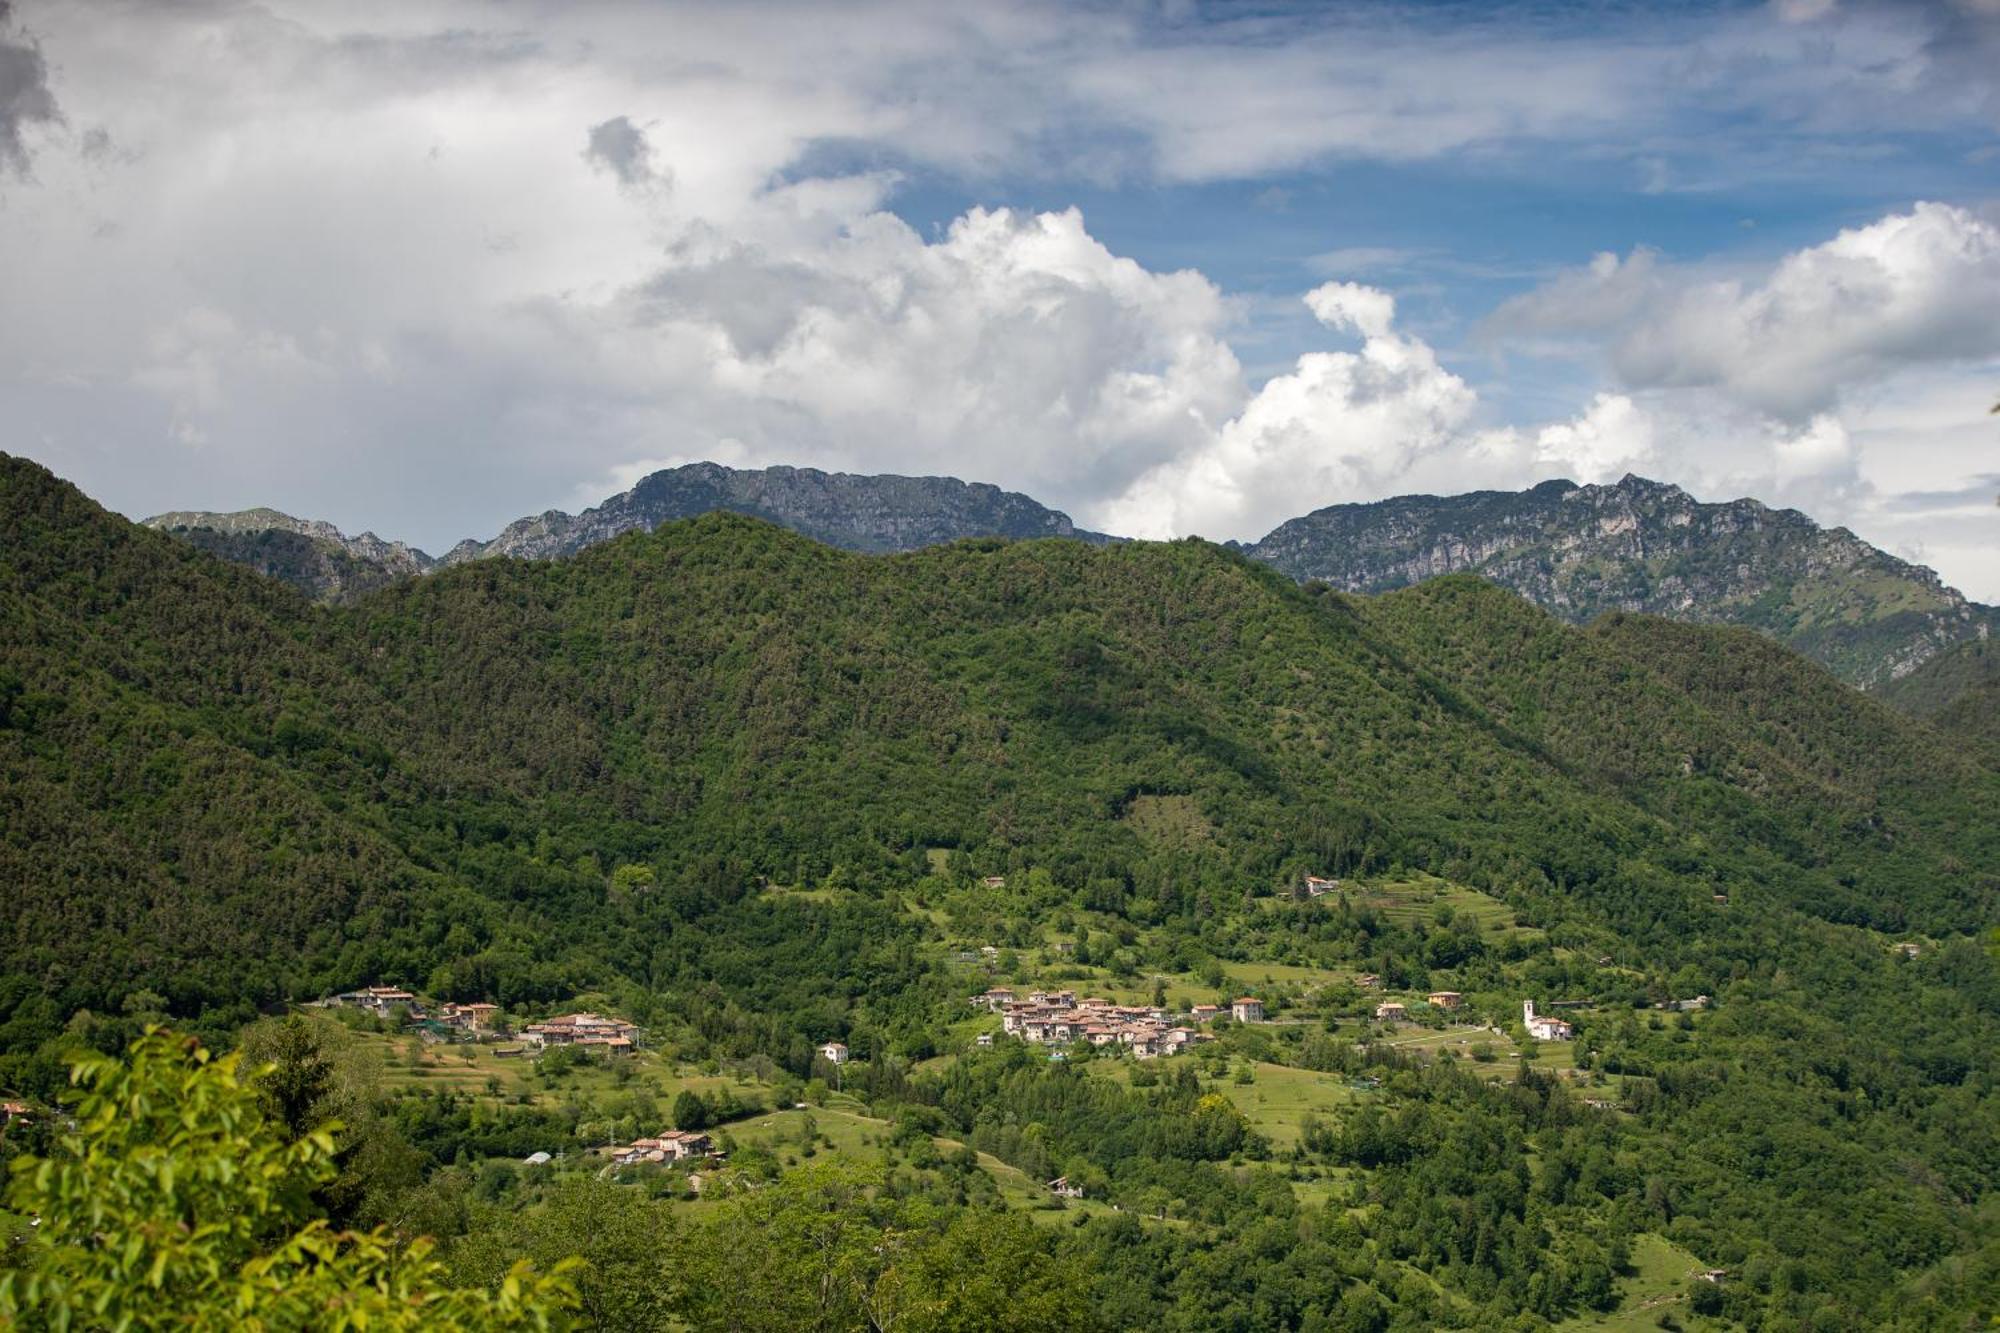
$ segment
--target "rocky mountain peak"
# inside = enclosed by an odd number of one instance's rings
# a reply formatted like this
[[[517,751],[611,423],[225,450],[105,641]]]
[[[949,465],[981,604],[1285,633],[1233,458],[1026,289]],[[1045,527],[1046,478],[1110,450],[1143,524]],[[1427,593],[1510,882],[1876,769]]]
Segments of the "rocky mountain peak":
[[[872,553],[905,551],[974,536],[1106,539],[1077,529],[1067,516],[1018,493],[953,478],[829,473],[815,468],[778,466],[750,471],[702,461],[653,473],[622,493],[576,515],[553,510],[511,523],[490,542],[460,542],[440,563],[448,565],[491,555],[543,558],[566,555],[632,530],[650,531],[665,522],[719,510],[758,516],[838,547]]]
[[[1773,510],[1753,498],[1704,503],[1676,485],[1628,474],[1615,483],[1579,486],[1569,481],[1549,481],[1523,492],[1476,492],[1450,497],[1408,496],[1375,503],[1330,506],[1288,522],[1245,550],[1296,577],[1321,580],[1348,591],[1370,593],[1406,586],[1446,573],[1473,573],[1488,578],[1575,622],[1610,611],[1650,613],[1680,620],[1746,625],[1777,638],[1857,684],[1874,685],[1904,675],[1938,652],[1986,630],[2000,613],[1969,602],[1928,569],[1909,564],[1865,543],[1844,528],[1822,528],[1797,510]]]

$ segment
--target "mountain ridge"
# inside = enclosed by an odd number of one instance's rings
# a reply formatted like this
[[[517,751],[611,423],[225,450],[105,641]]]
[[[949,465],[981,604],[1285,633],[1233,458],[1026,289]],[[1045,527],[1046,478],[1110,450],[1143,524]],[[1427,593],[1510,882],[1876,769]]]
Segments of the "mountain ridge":
[[[1326,506],[1287,521],[1255,542],[1226,544],[1299,580],[1318,580],[1348,592],[1379,593],[1451,572],[1484,576],[1576,624],[1611,611],[1653,614],[1696,623],[1737,624],[1763,632],[1865,689],[1887,686],[1960,643],[1983,640],[2000,621],[2000,611],[1970,601],[1930,570],[1882,552],[1842,527],[1823,528],[1799,510],[1770,508],[1754,498],[1702,503],[1677,486],[1630,475],[1605,486],[1554,480],[1523,491],[1483,491]],[[627,532],[719,510],[760,517],[838,548],[872,554],[908,551],[970,537],[1065,537],[1095,544],[1121,539],[1077,528],[1068,516],[1017,492],[951,478],[830,473],[810,468],[739,469],[695,462],[651,474],[629,489],[575,515],[556,509],[516,520],[490,540],[465,539],[440,558],[366,534],[350,539],[329,525],[259,509],[228,515],[181,512],[148,519],[219,555],[285,580],[320,601],[347,601],[401,579],[496,556],[538,559],[567,557]]]
[[[1897,559],[1841,528],[1823,528],[1799,510],[1774,509],[1750,497],[1716,503],[1699,502],[1678,486],[1628,475],[1615,484],[1585,486],[1554,480],[1520,492],[1482,491],[1447,497],[1411,495],[1374,502],[1327,506],[1288,521],[1242,550],[1300,579],[1317,579],[1348,592],[1383,592],[1447,573],[1472,573],[1493,580],[1576,624],[1610,611],[1648,613],[1696,623],[1739,624],[1765,633],[1866,688],[1905,676],[1940,651],[1990,633],[2000,613],[1965,598],[1930,569]]]
[[[240,511],[171,511],[144,519],[141,525],[172,534],[218,557],[291,585],[310,599],[331,603],[344,603],[401,580],[430,572],[438,562],[420,549],[367,532],[351,537],[327,521],[298,518],[271,508],[259,507]]]
[[[650,473],[633,487],[573,516],[557,509],[514,521],[488,542],[469,539],[453,547],[438,562],[446,566],[495,555],[537,558],[563,557],[631,530],[650,531],[664,522],[719,510],[765,518],[832,546],[872,554],[911,550],[969,537],[1028,538],[1054,536],[1101,543],[1109,538],[1076,528],[1068,516],[1017,492],[951,477],[844,473],[778,465],[761,469],[736,469],[708,461]]]

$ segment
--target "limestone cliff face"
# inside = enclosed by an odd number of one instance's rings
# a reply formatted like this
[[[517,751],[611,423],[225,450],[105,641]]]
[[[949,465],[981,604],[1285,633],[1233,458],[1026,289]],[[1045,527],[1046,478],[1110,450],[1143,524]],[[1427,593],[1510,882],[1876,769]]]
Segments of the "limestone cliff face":
[[[377,588],[428,571],[436,562],[421,550],[368,533],[350,538],[325,521],[299,519],[272,509],[260,508],[234,512],[176,511],[147,518],[144,525],[168,531],[225,560],[248,567],[293,586],[311,599],[330,603],[344,603]]]
[[[663,523],[722,509],[760,517],[842,549],[876,553],[906,551],[968,537],[1063,537],[1102,541],[1102,536],[1077,530],[1068,517],[1020,494],[943,477],[865,476],[788,467],[741,471],[708,462],[653,473],[631,489],[575,516],[556,510],[513,522],[490,542],[463,541],[442,558],[445,565],[496,555],[543,558],[566,555],[632,530],[650,531]]]
[[[1586,486],[1553,481],[1524,492],[1478,492],[1452,497],[1411,496],[1376,503],[1332,506],[1287,522],[1245,551],[1295,577],[1322,580],[1349,592],[1378,592],[1456,571],[1484,576],[1568,619],[1581,622],[1607,611],[1645,612],[1679,620],[1742,625],[1767,633],[1859,685],[1872,686],[1901,677],[1956,643],[1986,636],[1997,612],[1968,601],[1929,570],[1892,557],[1839,528],[1821,528],[1796,510],[1773,510],[1750,498],[1712,505],[1699,502],[1677,487],[1629,476],[1614,485]]]

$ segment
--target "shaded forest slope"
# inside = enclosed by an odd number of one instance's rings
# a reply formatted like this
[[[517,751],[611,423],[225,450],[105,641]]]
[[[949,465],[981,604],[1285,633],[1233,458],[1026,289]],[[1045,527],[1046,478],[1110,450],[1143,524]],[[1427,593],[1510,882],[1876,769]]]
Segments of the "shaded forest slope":
[[[1945,933],[1993,920],[1996,777],[1944,741],[1756,636],[1629,616],[1575,629],[1484,583],[1452,578],[1374,600],[1311,589],[1213,545],[971,541],[888,558],[845,554],[754,519],[720,513],[628,535],[561,562],[480,561],[334,609],[108,514],[32,463],[0,466],[0,742],[6,829],[0,876],[20,887],[3,969],[74,1004],[108,1004],[144,985],[181,1007],[259,1003],[390,973],[413,976],[505,943],[541,966],[643,972],[649,937],[641,919],[608,898],[615,866],[644,863],[666,883],[727,896],[762,877],[877,888],[911,878],[927,847],[960,847],[986,864],[1040,866],[1099,908],[1158,922],[1277,889],[1301,871],[1423,866],[1487,887],[1552,919],[1570,915],[1668,951],[1697,946],[1715,891],[1832,921]],[[1195,847],[1161,848],[1122,816],[1145,793],[1190,796],[1215,832]]]

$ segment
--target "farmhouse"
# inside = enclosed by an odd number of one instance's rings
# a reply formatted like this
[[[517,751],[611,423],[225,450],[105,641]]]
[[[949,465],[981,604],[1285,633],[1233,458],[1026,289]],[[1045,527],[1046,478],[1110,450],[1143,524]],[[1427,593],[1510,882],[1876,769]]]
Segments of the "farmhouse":
[[[418,1011],[417,998],[413,993],[396,987],[382,986],[372,986],[359,990],[340,994],[323,1003],[338,1007],[361,1008],[383,1016],[398,1005],[409,1007],[414,1012]]]
[[[665,1164],[715,1155],[711,1137],[705,1133],[675,1130],[666,1132],[656,1137],[638,1139],[628,1146],[611,1150],[613,1161],[620,1166],[646,1163]]]
[[[491,1030],[500,1012],[499,1005],[481,1002],[465,1005],[446,1003],[439,1012],[439,1020],[448,1027],[476,1032]]]
[[[1084,1191],[1081,1185],[1072,1184],[1067,1176],[1062,1176],[1048,1182],[1048,1187],[1051,1193],[1057,1197],[1079,1199],[1084,1197]]]
[[[1334,878],[1306,875],[1304,883],[1308,897],[1317,898],[1336,891],[1340,888],[1341,881]]]
[[[969,1002],[972,1006],[983,1008],[998,1013],[1015,1000],[1013,989],[1005,987],[994,987],[981,994],[970,997]]]
[[[1238,1023],[1255,1023],[1264,1021],[1265,1017],[1264,1007],[1259,999],[1252,997],[1241,997],[1234,1000],[1231,1005],[1231,1018]]]
[[[823,1044],[819,1049],[819,1054],[830,1063],[840,1066],[849,1060],[849,1048],[843,1043],[836,1041],[830,1041]]]
[[[1442,1009],[1455,1010],[1462,1006],[1463,998],[1461,993],[1453,991],[1436,991],[1430,993],[1427,998],[1428,1003],[1433,1007]]]
[[[1360,974],[1356,976],[1354,984],[1359,988],[1366,989],[1379,989],[1382,984],[1381,977],[1376,974]]]
[[[1407,1016],[1406,1006],[1400,1002],[1386,1001],[1377,1005],[1375,1012],[1375,1018],[1379,1021],[1391,1022],[1404,1020]]]
[[[1524,1024],[1530,1036],[1538,1040],[1559,1041],[1571,1040],[1574,1033],[1572,1025],[1564,1020],[1537,1015],[1534,1000],[1524,1000]]]

